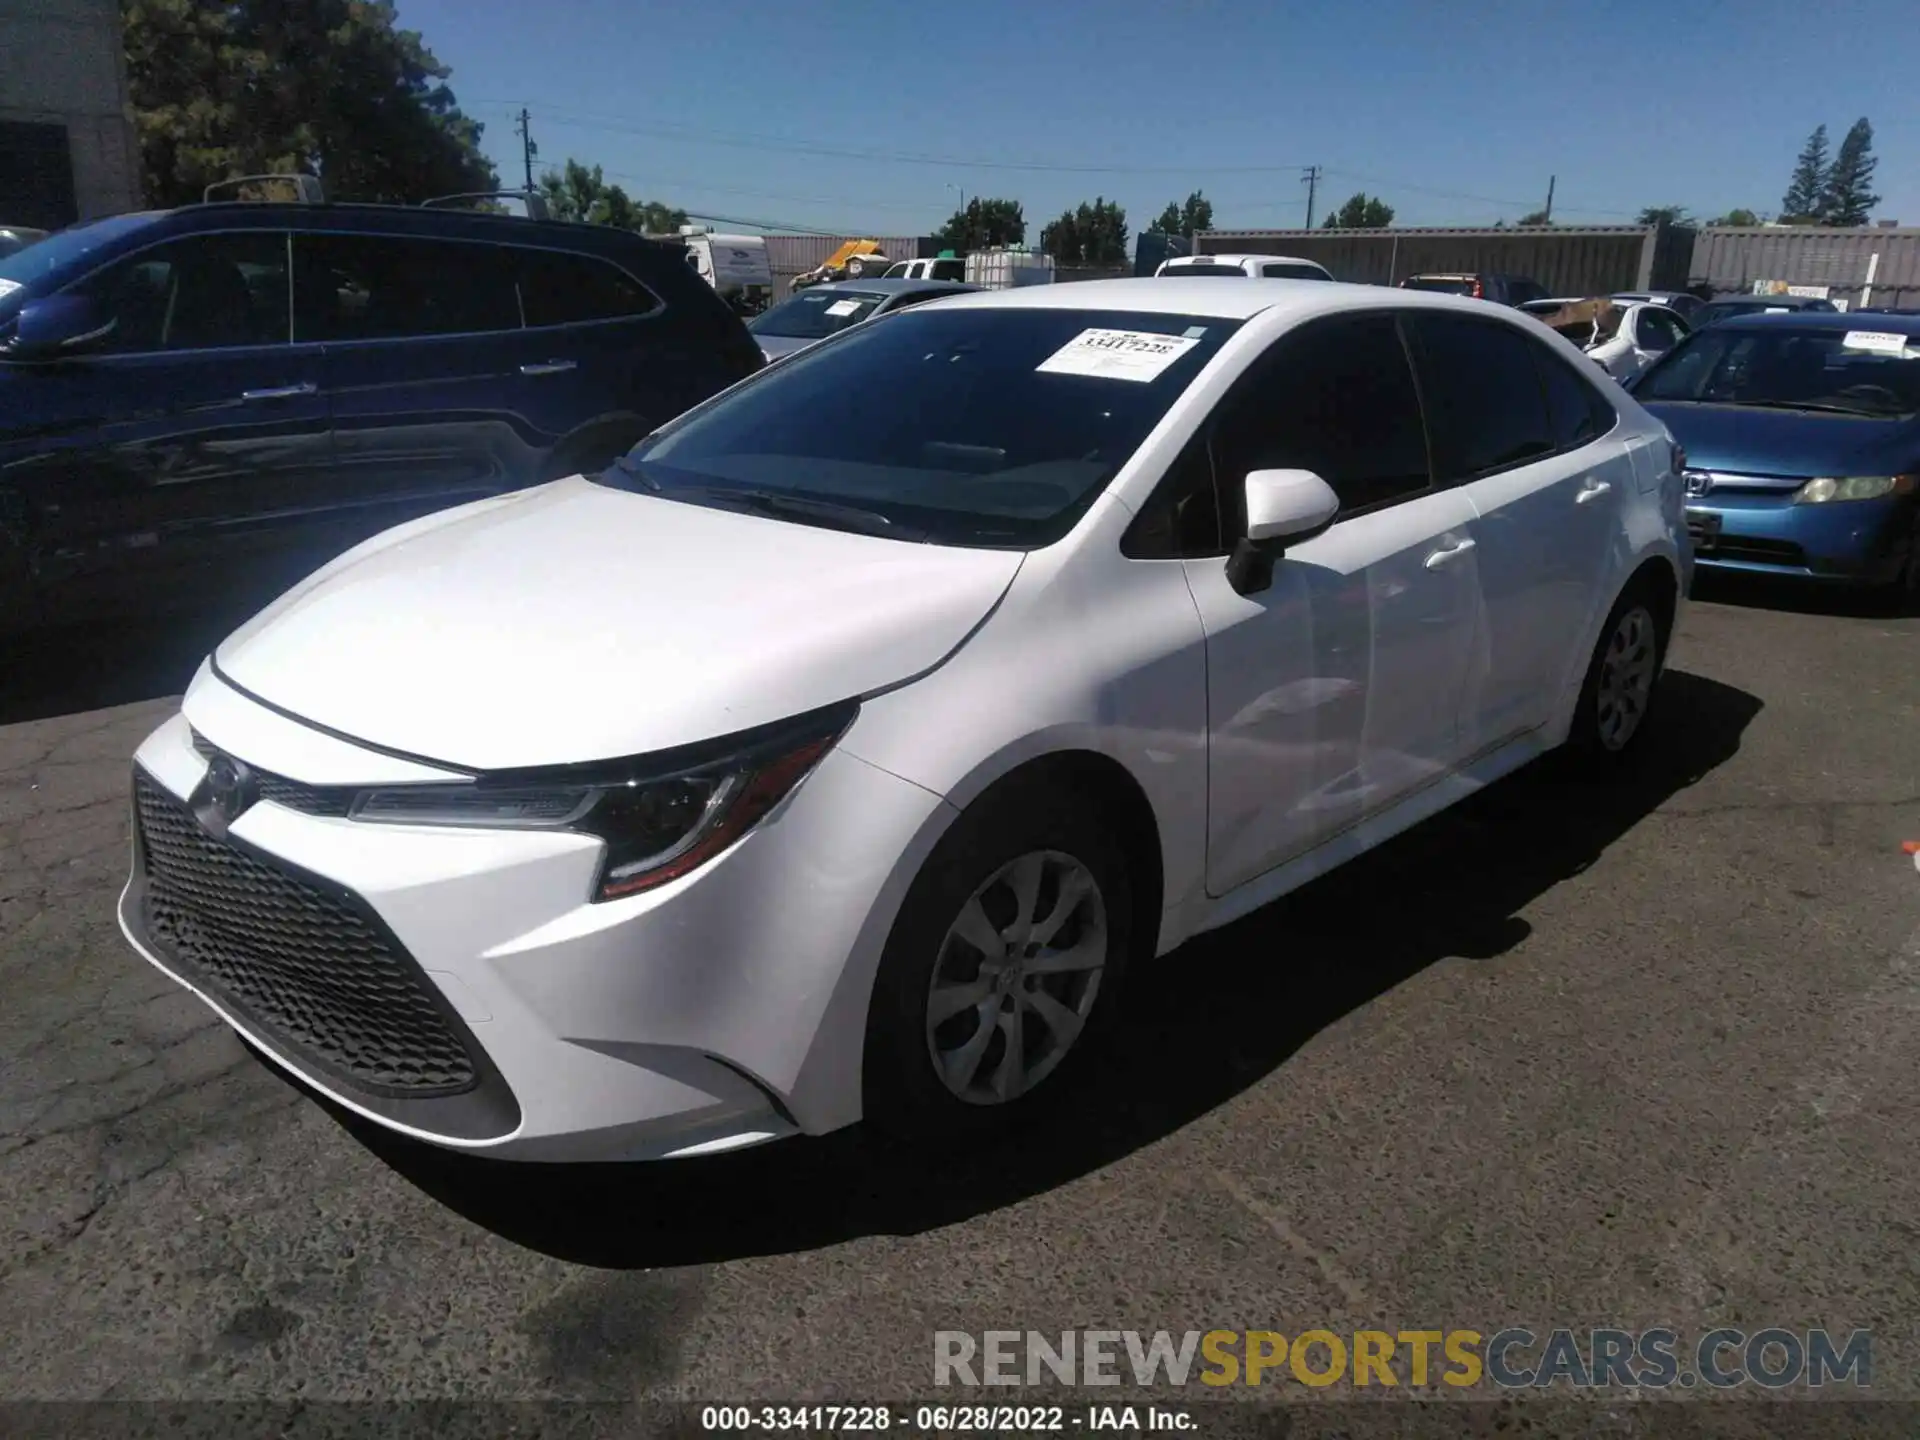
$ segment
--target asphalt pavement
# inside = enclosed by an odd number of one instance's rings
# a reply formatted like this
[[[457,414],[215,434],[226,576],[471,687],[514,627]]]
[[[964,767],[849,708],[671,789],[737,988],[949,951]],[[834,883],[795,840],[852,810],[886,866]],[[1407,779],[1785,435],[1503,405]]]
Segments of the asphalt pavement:
[[[1920,879],[1899,843],[1920,836],[1920,623],[1763,592],[1718,592],[1684,620],[1643,762],[1620,782],[1596,787],[1549,763],[1533,767],[1318,884],[1137,974],[1118,1057],[1086,1080],[1071,1123],[977,1154],[902,1157],[852,1133],[702,1161],[604,1169],[513,1167],[442,1156],[351,1127],[279,1077],[124,946],[112,914],[127,862],[127,759],[170,708],[207,636],[66,643],[10,660],[0,701],[0,1399],[897,1398],[930,1394],[934,1330],[1475,1328],[1872,1329],[1875,1393],[1919,1398]]]

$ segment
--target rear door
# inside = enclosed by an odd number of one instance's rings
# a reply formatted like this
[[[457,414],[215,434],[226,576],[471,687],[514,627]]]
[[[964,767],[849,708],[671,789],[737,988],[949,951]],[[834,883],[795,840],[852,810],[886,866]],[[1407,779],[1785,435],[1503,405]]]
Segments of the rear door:
[[[500,247],[456,240],[345,232],[309,232],[294,235],[296,339],[324,344],[336,465],[323,522],[341,546],[420,514],[531,482],[547,448],[522,413],[522,327],[512,268]]]
[[[289,343],[288,235],[281,231],[247,230],[176,238],[124,257],[76,284],[115,324],[106,341],[67,361],[12,367],[24,411],[36,417],[35,429],[2,455],[9,527],[23,540],[33,587],[46,619],[74,620],[250,598],[302,537],[302,517],[326,486],[330,454],[320,350]]]
[[[1596,386],[1545,343],[1504,320],[1426,311],[1412,317],[1418,369],[1439,479],[1462,485],[1475,510],[1483,649],[1469,676],[1461,716],[1465,755],[1477,756],[1548,721],[1554,710],[1573,637],[1585,635],[1591,601],[1616,533],[1623,499],[1634,487],[1633,471],[1621,448],[1602,439],[1614,418]]]

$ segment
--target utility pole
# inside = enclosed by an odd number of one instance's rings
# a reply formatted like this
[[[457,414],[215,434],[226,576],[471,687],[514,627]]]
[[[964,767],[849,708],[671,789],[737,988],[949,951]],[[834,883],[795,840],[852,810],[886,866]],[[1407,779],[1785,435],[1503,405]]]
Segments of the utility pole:
[[[531,139],[530,128],[530,114],[524,105],[517,118],[516,133],[523,139],[523,156],[526,191],[530,194],[534,189],[534,183],[532,167],[533,158],[537,153],[537,147]]]
[[[1306,172],[1302,178],[1303,182],[1308,185],[1308,195],[1306,211],[1305,229],[1312,230],[1313,224],[1318,180],[1321,174],[1321,167],[1317,165],[1306,167]]]
[[[1550,225],[1556,178],[1558,177],[1550,176],[1549,186],[1546,199],[1546,203],[1543,212],[1543,223]]]

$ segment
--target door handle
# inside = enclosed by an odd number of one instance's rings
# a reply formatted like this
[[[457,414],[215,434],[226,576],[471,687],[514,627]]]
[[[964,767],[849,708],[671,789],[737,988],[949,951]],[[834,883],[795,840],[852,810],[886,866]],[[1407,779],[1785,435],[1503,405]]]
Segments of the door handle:
[[[318,387],[310,381],[286,386],[244,390],[241,394],[241,400],[249,402],[265,401],[300,397],[316,393]]]
[[[1585,504],[1609,492],[1612,487],[1610,482],[1589,477],[1583,483],[1576,497],[1576,504]]]
[[[576,362],[571,360],[551,360],[543,362],[530,362],[519,366],[520,373],[529,376],[536,376],[566,372],[576,369]]]
[[[1472,538],[1462,538],[1448,545],[1430,552],[1426,557],[1424,563],[1426,569],[1437,569],[1476,547]]]

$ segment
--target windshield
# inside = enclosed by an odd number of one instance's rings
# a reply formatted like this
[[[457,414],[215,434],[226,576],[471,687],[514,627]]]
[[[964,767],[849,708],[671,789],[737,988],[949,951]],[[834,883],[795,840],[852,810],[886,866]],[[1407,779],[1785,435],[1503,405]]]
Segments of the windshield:
[[[1769,328],[1765,329],[1719,328],[1696,332],[1674,350],[1666,361],[1649,371],[1633,393],[1641,401],[1720,404],[1847,413],[1879,418],[1907,417],[1920,410],[1920,337],[1873,330]]]
[[[766,311],[750,323],[748,328],[756,334],[774,337],[816,340],[826,338],[867,318],[888,297],[875,291],[821,290],[806,291]]]
[[[134,214],[118,216],[65,229],[9,254],[0,254],[0,309],[7,308],[9,297],[18,298],[14,292],[81,258],[89,251],[111,242],[151,222],[151,216]]]
[[[1476,287],[1476,282],[1469,278],[1441,277],[1414,277],[1402,283],[1402,287],[1422,291],[1471,297]]]
[[[732,506],[933,543],[1028,549],[1051,543],[1066,533],[1240,322],[1209,317],[1033,307],[907,310],[798,355],[669,425],[601,477],[601,482],[699,503]]]

